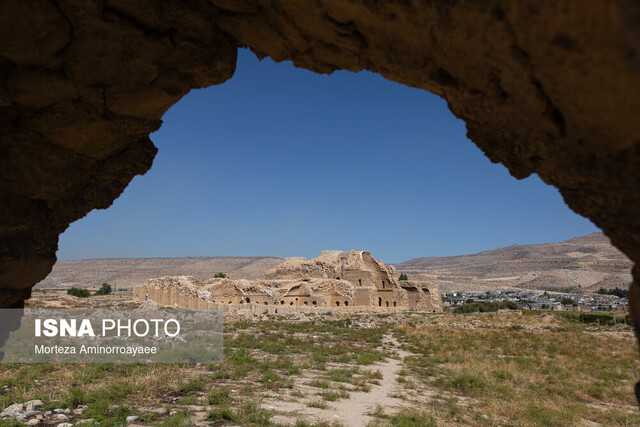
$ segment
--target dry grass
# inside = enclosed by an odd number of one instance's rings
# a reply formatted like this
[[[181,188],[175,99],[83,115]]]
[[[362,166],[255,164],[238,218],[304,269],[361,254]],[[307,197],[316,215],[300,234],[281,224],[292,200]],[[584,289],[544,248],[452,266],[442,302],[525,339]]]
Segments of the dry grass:
[[[452,321],[461,325],[457,328],[434,325],[398,326],[396,332],[416,356],[405,359],[406,369],[421,388],[436,389],[455,401],[435,402],[433,412],[437,417],[451,421],[483,424],[556,425],[576,425],[586,420],[612,425],[635,425],[640,423],[632,388],[640,373],[636,344],[627,326],[597,327],[575,323],[561,316],[499,316],[473,315],[469,316],[450,316]]]
[[[586,420],[608,425],[639,425],[640,421],[633,393],[633,384],[640,376],[640,369],[635,341],[628,325],[602,326],[580,324],[561,316],[508,314],[440,315],[407,314],[402,316],[378,316],[372,329],[360,329],[349,319],[340,320],[322,319],[304,323],[279,320],[228,324],[225,333],[225,359],[224,363],[200,366],[169,364],[141,365],[94,364],[90,365],[0,365],[0,403],[3,408],[13,403],[41,398],[48,408],[74,408],[81,404],[89,406],[84,418],[94,418],[104,425],[121,424],[127,415],[139,415],[143,423],[157,425],[188,425],[195,419],[250,425],[275,426],[272,420],[278,413],[260,407],[266,396],[297,400],[313,409],[328,407],[337,400],[349,399],[351,393],[370,390],[380,381],[388,381],[373,364],[389,355],[389,348],[383,345],[383,336],[391,332],[413,356],[405,358],[397,383],[397,392],[411,408],[394,414],[390,411],[369,409],[376,426],[477,425],[579,425]],[[173,415],[150,410],[161,408],[176,411]],[[324,425],[302,419],[297,425]]]

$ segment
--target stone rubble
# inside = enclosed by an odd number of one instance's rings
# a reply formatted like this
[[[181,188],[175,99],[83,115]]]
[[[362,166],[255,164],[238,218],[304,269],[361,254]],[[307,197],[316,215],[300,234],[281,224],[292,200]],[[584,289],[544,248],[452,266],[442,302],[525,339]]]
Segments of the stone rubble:
[[[43,412],[39,409],[45,404],[40,400],[31,400],[23,403],[14,403],[3,410],[0,414],[0,419],[4,421],[12,420],[21,421],[26,425],[33,426],[43,423],[49,425],[54,424],[59,427],[70,426],[77,424],[87,424],[95,422],[94,418],[88,419],[72,420],[72,417],[82,415],[86,410],[88,406],[80,405],[72,410],[69,408],[57,408]]]

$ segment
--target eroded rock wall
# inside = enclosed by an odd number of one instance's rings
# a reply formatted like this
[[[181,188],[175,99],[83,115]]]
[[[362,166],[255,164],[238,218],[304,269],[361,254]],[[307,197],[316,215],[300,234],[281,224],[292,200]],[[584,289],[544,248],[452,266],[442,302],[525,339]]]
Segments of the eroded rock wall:
[[[517,179],[537,172],[544,181],[557,187],[571,208],[594,221],[634,262],[640,261],[640,133],[637,119],[640,108],[640,29],[640,3],[630,0],[587,2],[581,0],[465,1],[402,2],[263,0],[159,1],[6,0],[0,6],[0,232],[0,305],[20,305],[32,285],[46,275],[54,261],[58,235],[73,221],[95,208],[107,208],[134,176],[148,170],[156,150],[147,135],[158,128],[163,112],[191,89],[224,82],[233,74],[237,46],[248,46],[259,55],[289,61],[316,72],[372,70],[389,79],[444,96],[454,114],[466,122],[469,136],[493,161],[505,164]]]
[[[246,2],[221,16],[218,26],[262,56],[269,56],[277,60],[293,60],[296,65],[319,72],[330,72],[336,69],[375,71],[392,80],[436,93],[444,97],[453,113],[466,122],[469,136],[493,162],[503,163],[519,179],[537,172],[546,183],[556,186],[573,210],[591,219],[636,263],[640,258],[640,167],[640,130],[637,119],[640,109],[640,4],[632,1],[586,2],[578,0],[549,1],[470,1],[394,2],[324,1],[313,6],[299,1]],[[224,7],[233,2],[221,0],[215,3]]]
[[[207,2],[153,1],[132,2],[115,0],[101,1],[50,0],[16,1],[0,2],[0,306],[20,306],[30,293],[30,287],[48,275],[55,260],[58,237],[70,223],[84,216],[92,209],[109,207],[135,175],[145,173],[151,166],[156,150],[148,135],[159,128],[163,113],[191,89],[224,82],[233,74],[237,51],[235,42],[214,26],[220,11]]]

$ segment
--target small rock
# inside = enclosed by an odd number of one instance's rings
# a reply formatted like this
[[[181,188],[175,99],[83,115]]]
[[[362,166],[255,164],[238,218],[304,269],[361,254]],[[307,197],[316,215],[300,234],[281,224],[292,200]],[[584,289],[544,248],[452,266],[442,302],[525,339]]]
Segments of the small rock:
[[[177,412],[178,411],[173,410],[175,411],[170,411],[169,414],[171,416],[175,415]]]
[[[21,403],[15,403],[6,408],[0,413],[0,417],[16,417],[17,415],[22,413],[24,409],[24,405]]]
[[[65,410],[60,408],[57,408],[56,410],[55,408],[53,412],[56,413],[64,413]]]
[[[89,419],[83,419],[76,422],[75,425],[83,424],[92,423],[96,420],[92,418]]]
[[[74,425],[70,423],[60,423],[56,425],[58,426],[56,427],[71,427]]]
[[[43,403],[41,400],[31,400],[27,402],[24,405],[27,411],[35,411],[44,404]]]
[[[43,415],[39,414],[37,416],[36,414],[36,419],[41,420],[43,419]]]
[[[48,416],[52,414],[52,411],[46,411],[44,414],[44,416]]]
[[[129,423],[133,422],[139,419],[139,417],[137,416],[127,416],[126,418],[126,422]]]
[[[71,410],[69,408],[65,408],[63,412],[66,414],[72,413],[71,412]]]
[[[88,406],[82,405],[79,406],[73,410],[73,413],[77,415],[81,415],[82,414],[86,411],[87,407]]]
[[[61,421],[67,421],[68,419],[68,418],[65,414],[59,413],[52,416],[53,421],[54,420]]]
[[[31,426],[36,425],[40,423],[40,420],[35,418],[26,422],[26,425]]]

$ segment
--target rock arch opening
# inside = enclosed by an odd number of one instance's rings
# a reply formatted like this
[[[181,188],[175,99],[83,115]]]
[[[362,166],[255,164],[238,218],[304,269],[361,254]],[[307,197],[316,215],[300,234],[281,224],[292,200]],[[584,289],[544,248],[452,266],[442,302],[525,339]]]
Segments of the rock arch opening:
[[[584,8],[580,0],[569,0],[565,9],[535,3],[536,16],[531,15],[533,3],[500,2],[492,9],[481,3],[434,2],[417,8],[407,4],[318,4],[308,8],[262,8],[250,0],[240,6],[219,0],[205,3],[177,2],[148,14],[148,9],[115,2],[111,9],[88,2],[72,8],[45,2],[36,10],[22,7],[19,0],[4,3],[0,27],[8,29],[0,48],[2,88],[0,102],[3,123],[0,192],[0,239],[0,304],[5,307],[21,307],[32,286],[48,274],[55,260],[58,237],[69,225],[93,209],[109,207],[136,175],[147,172],[157,151],[148,135],[158,129],[163,113],[190,90],[224,82],[234,74],[238,46],[248,46],[261,57],[295,61],[296,66],[322,73],[369,70],[399,83],[433,92],[445,98],[453,113],[466,122],[468,135],[492,161],[504,164],[517,179],[537,173],[544,182],[556,186],[571,209],[593,220],[636,264],[640,259],[640,167],[637,115],[640,109],[640,69],[635,52],[637,27],[628,17],[633,6],[624,2],[600,2]],[[636,265],[630,296],[632,318],[640,325],[639,269]],[[132,62],[130,52],[145,52]]]

